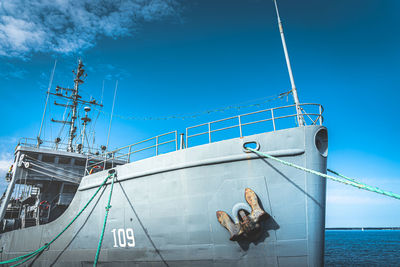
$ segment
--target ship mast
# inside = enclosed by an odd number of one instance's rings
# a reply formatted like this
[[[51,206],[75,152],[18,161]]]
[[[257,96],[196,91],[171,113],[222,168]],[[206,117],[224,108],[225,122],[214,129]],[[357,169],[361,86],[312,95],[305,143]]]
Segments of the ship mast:
[[[56,93],[49,93],[51,94],[64,99],[67,99],[73,103],[71,104],[63,104],[54,102],[55,105],[62,106],[70,109],[71,113],[70,120],[62,121],[53,119],[50,121],[65,124],[69,124],[67,151],[74,152],[73,141],[76,136],[77,127],[75,126],[78,115],[78,110],[79,104],[85,104],[94,105],[102,107],[102,104],[97,103],[95,99],[88,101],[83,100],[79,93],[79,87],[84,81],[87,75],[83,68],[84,66],[81,60],[79,58],[77,70],[73,70],[74,76],[74,88],[65,88],[58,86],[56,88]],[[83,150],[83,144],[85,133],[87,123],[90,122],[90,118],[88,118],[87,114],[90,110],[89,106],[85,108],[85,116],[82,120],[84,121],[83,126],[84,124],[82,135],[82,144],[79,145],[78,152],[80,154]]]
[[[275,7],[277,16],[279,29],[281,38],[287,66],[291,84],[292,88],[292,93],[295,105],[296,105],[296,109],[298,125],[300,126],[304,126],[305,124],[304,119],[302,115],[300,104],[298,97],[297,90],[295,84],[293,75],[291,65],[287,48],[284,33],[282,24],[279,13],[277,2],[278,1],[274,0]]]
[[[69,134],[67,151],[72,152],[73,152],[73,147],[72,142],[76,135],[75,134],[76,130],[75,121],[77,119],[77,115],[78,97],[81,97],[78,95],[79,89],[79,85],[84,82],[81,78],[83,78],[87,76],[82,77],[84,74],[83,64],[81,60],[79,59],[77,71],[73,71],[75,75],[74,84],[74,88],[71,97],[73,102],[72,107],[72,113],[70,123],[69,121],[70,127]]]

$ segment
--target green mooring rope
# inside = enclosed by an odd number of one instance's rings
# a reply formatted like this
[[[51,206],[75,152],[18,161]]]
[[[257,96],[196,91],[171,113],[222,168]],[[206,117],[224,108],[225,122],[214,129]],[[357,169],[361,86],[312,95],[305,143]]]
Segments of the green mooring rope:
[[[109,174],[104,180],[93,195],[85,205],[71,221],[59,234],[48,243],[36,250],[32,252],[12,259],[0,262],[0,264],[6,264],[21,261],[21,262],[15,264],[10,267],[21,265],[37,255],[43,251],[47,248],[61,236],[75,221],[82,213],[87,207],[95,197],[103,186],[105,185],[107,181],[114,174]]]
[[[380,189],[377,187],[367,185],[363,183],[359,182],[354,179],[347,177],[329,169],[328,171],[344,179],[342,179],[313,170],[303,167],[297,165],[280,159],[265,153],[255,150],[251,148],[244,148],[257,154],[265,157],[279,162],[285,165],[293,167],[303,171],[311,173],[331,180],[349,185],[361,189],[373,192],[394,198],[400,200],[400,194],[398,194]]]
[[[359,182],[354,179],[348,177],[338,173],[330,169],[328,169],[326,170],[334,174],[347,180],[353,181],[359,184],[360,186],[360,188],[370,191],[374,192],[394,198],[399,199],[400,199],[400,195],[395,193],[383,190],[377,187],[367,185],[363,183]]]
[[[100,253],[103,239],[106,225],[107,220],[108,216],[109,210],[111,207],[110,202],[111,204],[111,200],[114,183],[115,175],[112,179],[111,185],[110,192],[107,205],[105,208],[106,210],[105,216],[101,233],[97,249],[95,258],[94,265],[92,266],[96,267],[98,262],[98,260]]]

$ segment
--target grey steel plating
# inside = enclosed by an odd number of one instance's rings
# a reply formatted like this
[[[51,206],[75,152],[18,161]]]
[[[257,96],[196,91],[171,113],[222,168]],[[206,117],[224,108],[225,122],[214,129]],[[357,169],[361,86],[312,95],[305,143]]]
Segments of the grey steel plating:
[[[117,175],[111,202],[112,207],[110,211],[99,261],[101,266],[323,266],[324,248],[325,208],[326,183],[324,179],[243,151],[243,143],[255,142],[259,150],[299,165],[326,173],[327,132],[324,126],[311,125],[281,130],[226,140],[183,149],[115,167]],[[104,216],[110,185],[100,192],[82,215],[49,249],[39,254],[32,262],[32,266],[92,266]],[[48,242],[67,225],[88,200],[107,175],[107,169],[82,178],[78,189],[70,205],[60,217],[49,223],[2,233],[0,237],[1,261],[31,252]],[[260,206],[271,216],[261,223],[261,236],[255,240],[245,240],[231,241],[229,233],[217,220],[216,211],[221,210],[226,211],[234,221],[240,220],[237,213],[239,209],[251,210],[244,198],[245,188],[251,188],[258,197]]]

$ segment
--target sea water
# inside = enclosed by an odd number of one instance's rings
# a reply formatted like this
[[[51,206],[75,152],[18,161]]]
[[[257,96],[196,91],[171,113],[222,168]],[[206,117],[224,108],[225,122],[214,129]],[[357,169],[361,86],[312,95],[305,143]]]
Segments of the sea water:
[[[327,230],[325,233],[325,266],[400,266],[400,230],[367,230],[363,231],[357,230]]]

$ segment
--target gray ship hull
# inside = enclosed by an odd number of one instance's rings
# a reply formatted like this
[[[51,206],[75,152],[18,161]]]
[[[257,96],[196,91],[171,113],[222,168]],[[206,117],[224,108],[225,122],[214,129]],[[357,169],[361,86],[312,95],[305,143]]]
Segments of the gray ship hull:
[[[243,151],[243,142],[255,141],[259,144],[260,150],[290,162],[325,173],[326,169],[326,151],[318,145],[318,132],[327,133],[323,126],[306,126],[232,139],[184,149],[116,167],[117,179],[113,191],[110,210],[99,260],[99,266],[323,266],[324,242],[326,181],[322,178]],[[33,266],[89,266],[93,263],[105,213],[110,185],[101,191],[94,200],[72,226],[46,250],[38,255],[32,262]],[[57,235],[73,218],[89,199],[107,175],[107,170],[83,178],[72,202],[64,214],[51,223],[4,233],[0,236],[2,261],[22,255],[37,249]],[[251,188],[257,195],[264,209],[271,217],[262,223],[262,236],[256,241],[230,241],[228,232],[216,219],[216,210],[226,211],[233,219],[232,209],[245,205],[244,188]]]

